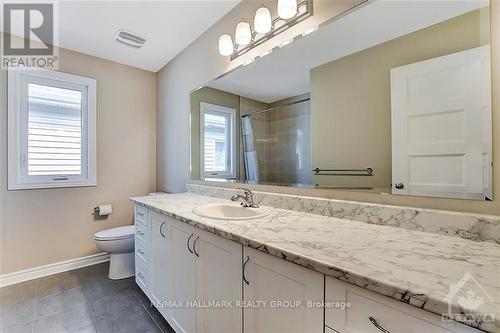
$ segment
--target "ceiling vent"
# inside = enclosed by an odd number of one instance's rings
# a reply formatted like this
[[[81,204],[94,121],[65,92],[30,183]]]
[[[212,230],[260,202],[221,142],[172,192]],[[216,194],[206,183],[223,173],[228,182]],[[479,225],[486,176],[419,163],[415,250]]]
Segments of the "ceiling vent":
[[[118,30],[115,36],[115,39],[120,42],[132,47],[139,48],[143,46],[146,41],[145,37],[144,37],[132,32],[124,30]]]

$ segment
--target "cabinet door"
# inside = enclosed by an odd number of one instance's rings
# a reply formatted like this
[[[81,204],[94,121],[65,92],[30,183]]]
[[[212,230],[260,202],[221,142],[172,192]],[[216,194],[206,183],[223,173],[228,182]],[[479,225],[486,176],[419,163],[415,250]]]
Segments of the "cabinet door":
[[[193,245],[196,257],[196,299],[203,305],[216,301],[215,306],[197,308],[197,333],[231,333],[242,332],[242,309],[235,303],[242,299],[242,245],[204,231],[198,230]],[[232,304],[225,304],[217,301],[226,301]]]
[[[244,247],[243,261],[247,263],[244,268],[244,275],[249,284],[244,283],[244,301],[252,302],[252,306],[244,308],[244,333],[280,332],[287,333],[293,332],[302,333],[324,332],[323,307],[306,307],[308,301],[322,302],[324,298],[324,275],[252,249]],[[267,303],[257,303],[263,300]]]
[[[151,292],[152,301],[156,303],[157,308],[161,312],[163,316],[168,317],[168,312],[169,308],[165,304],[170,298],[169,290],[170,264],[169,228],[171,221],[165,216],[151,211],[149,214],[151,230],[150,233],[151,240],[150,259],[150,270]]]
[[[196,330],[196,309],[189,303],[195,301],[195,256],[192,252],[192,246],[194,235],[194,228],[191,226],[182,222],[172,221],[169,229],[170,249],[170,271],[169,278],[170,282],[171,300],[175,302],[179,306],[172,306],[170,310],[170,318],[169,322],[177,333],[194,333]]]

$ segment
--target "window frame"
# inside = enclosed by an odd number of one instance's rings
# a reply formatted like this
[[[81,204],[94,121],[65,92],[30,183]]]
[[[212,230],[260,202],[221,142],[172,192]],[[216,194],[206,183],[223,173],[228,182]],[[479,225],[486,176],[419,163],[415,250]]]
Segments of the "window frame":
[[[8,103],[8,190],[77,187],[84,187],[97,186],[97,160],[96,95],[97,83],[95,79],[75,75],[62,72],[40,69],[25,70],[21,69],[13,69],[8,71],[8,83],[7,87]],[[82,91],[82,103],[81,162],[81,175],[51,175],[29,176],[27,163],[28,141],[28,83],[33,83],[61,88]]]
[[[236,156],[236,133],[237,129],[236,124],[236,110],[237,109],[204,102],[200,102],[200,174],[206,178],[213,178],[236,179],[236,169],[237,165]],[[205,114],[222,114],[229,115],[230,123],[228,139],[230,147],[228,156],[227,156],[230,166],[230,170],[223,172],[205,172]]]

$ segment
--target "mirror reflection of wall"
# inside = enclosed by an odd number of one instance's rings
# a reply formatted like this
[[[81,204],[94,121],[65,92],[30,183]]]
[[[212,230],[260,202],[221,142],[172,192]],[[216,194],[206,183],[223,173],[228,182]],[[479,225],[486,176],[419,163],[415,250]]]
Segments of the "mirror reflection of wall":
[[[393,133],[420,120],[419,128],[411,128],[419,137],[409,145],[439,140],[445,142],[465,139],[452,136],[459,131],[463,134],[462,127],[465,123],[453,121],[454,113],[446,106],[438,111],[420,104],[419,117],[414,117],[391,124],[391,107],[391,95],[391,70],[398,67],[448,55],[472,49],[489,44],[489,12],[486,6],[428,27],[311,69],[313,157],[313,166],[332,166],[341,161],[343,166],[368,166],[374,169],[374,177],[342,177],[314,176],[314,182],[326,186],[370,186],[385,192],[391,192],[391,186],[401,182],[407,189],[402,191],[408,194],[408,187],[416,194],[431,192],[435,195],[454,196],[460,197],[474,194],[465,192],[462,185],[466,181],[462,164],[461,150],[441,150],[439,154],[431,154],[437,158],[428,158],[429,154],[423,154],[420,158],[415,154],[411,155],[397,154],[397,160],[392,159],[395,152],[391,142],[391,125]],[[463,96],[462,92],[450,90],[450,86],[460,73],[453,72],[447,77],[431,77],[419,87],[420,99],[425,100],[428,106],[443,103],[445,97],[450,104],[453,97]],[[443,65],[434,72],[445,71],[453,60],[442,59]],[[408,74],[415,76],[424,74],[429,71],[427,63],[419,71]],[[394,165],[405,170],[396,170],[400,175],[392,178]],[[470,78],[459,79],[467,86],[471,85]],[[433,80],[440,80],[437,87],[432,85]],[[490,82],[488,78],[483,79],[489,88]],[[421,144],[414,149],[424,149]],[[474,173],[481,177],[481,170]],[[420,90],[429,86],[429,91]],[[422,115],[429,115],[424,121]],[[419,166],[412,169],[412,163]],[[407,163],[400,159],[410,159]],[[431,95],[433,89],[437,96]],[[453,124],[461,127],[451,128]],[[447,91],[451,96],[444,96]]]
[[[192,178],[215,178],[226,181],[371,191],[375,192],[487,200],[492,198],[492,182],[491,81],[489,1],[372,1],[351,13],[320,27],[317,31],[273,52],[214,81],[192,94]],[[200,173],[199,126],[199,105],[202,101],[236,109],[235,163],[237,172],[229,177]]]

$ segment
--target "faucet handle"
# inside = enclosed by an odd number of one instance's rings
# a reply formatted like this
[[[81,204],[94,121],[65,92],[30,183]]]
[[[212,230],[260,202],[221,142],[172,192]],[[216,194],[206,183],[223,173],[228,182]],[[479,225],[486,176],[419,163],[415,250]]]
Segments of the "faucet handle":
[[[244,188],[239,188],[239,190],[243,191],[246,197],[248,198],[252,198],[253,196],[253,194],[251,190]]]

